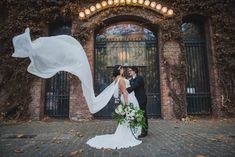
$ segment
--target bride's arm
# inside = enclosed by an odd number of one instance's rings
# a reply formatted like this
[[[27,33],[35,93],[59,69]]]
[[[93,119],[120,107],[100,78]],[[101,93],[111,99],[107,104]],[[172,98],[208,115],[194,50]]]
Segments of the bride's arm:
[[[127,105],[128,103],[128,93],[126,89],[125,80],[124,79],[120,79],[119,86],[120,90],[123,95],[125,104]]]

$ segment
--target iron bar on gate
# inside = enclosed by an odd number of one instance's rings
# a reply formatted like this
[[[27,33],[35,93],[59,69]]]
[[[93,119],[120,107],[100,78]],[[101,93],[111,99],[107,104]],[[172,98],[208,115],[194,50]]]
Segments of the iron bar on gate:
[[[66,72],[58,72],[54,77],[46,80],[46,84],[45,101],[45,114],[52,117],[68,117],[69,113],[69,94],[70,90],[69,85],[68,73]]]
[[[187,72],[186,80],[187,80],[186,90],[187,92],[187,110],[188,114],[210,114],[211,110],[210,86],[209,81],[208,64],[207,60],[206,43],[204,40],[195,40],[186,39],[188,40],[184,40],[186,50]]]
[[[147,110],[150,117],[160,116],[161,111],[160,102],[160,92],[159,69],[158,53],[157,46],[157,42],[155,38],[142,40],[138,39],[119,39],[113,38],[115,39],[108,39],[96,40],[95,47],[95,63],[94,88],[97,95],[106,87],[112,82],[112,71],[115,64],[120,64],[124,66],[125,72],[129,66],[134,65],[138,67],[140,75],[142,75],[145,80],[145,84],[146,92],[148,99]],[[106,107],[99,112],[94,115],[98,118],[110,118],[112,112],[116,106],[115,107],[113,98]],[[123,62],[118,62],[120,60]]]

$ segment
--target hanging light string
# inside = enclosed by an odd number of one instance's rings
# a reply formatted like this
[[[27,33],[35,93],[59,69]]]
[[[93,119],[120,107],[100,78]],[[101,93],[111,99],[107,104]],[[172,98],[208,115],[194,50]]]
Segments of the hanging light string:
[[[162,15],[170,17],[173,16],[174,13],[172,9],[168,9],[167,7],[162,5],[162,4],[154,2],[153,0],[152,2],[149,0],[104,0],[99,3],[96,3],[96,4],[84,9],[83,11],[79,12],[79,17],[80,19],[84,19],[88,18],[98,12],[102,10],[110,7],[125,6],[139,6],[147,8],[162,14]]]

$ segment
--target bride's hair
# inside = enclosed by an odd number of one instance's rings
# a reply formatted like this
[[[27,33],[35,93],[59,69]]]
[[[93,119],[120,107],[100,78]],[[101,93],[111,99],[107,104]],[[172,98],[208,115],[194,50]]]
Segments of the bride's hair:
[[[113,71],[113,77],[115,77],[119,75],[120,75],[120,69],[123,67],[120,65],[115,65]]]

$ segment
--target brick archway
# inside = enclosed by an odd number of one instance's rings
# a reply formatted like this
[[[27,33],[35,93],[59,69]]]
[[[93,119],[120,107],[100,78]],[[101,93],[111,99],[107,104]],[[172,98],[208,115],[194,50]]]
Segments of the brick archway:
[[[177,54],[182,53],[180,46],[179,48],[180,43],[176,41],[174,42],[170,42],[171,44],[165,44],[162,39],[163,39],[161,28],[162,24],[163,24],[165,19],[162,15],[151,12],[149,10],[145,10],[145,12],[136,10],[130,10],[127,8],[126,10],[122,10],[122,12],[116,12],[116,14],[108,12],[108,10],[103,11],[102,14],[97,14],[88,20],[82,21],[79,20],[79,27],[85,28],[86,32],[88,32],[87,37],[83,44],[85,51],[86,51],[93,75],[94,77],[94,52],[95,34],[97,29],[105,26],[115,22],[126,20],[133,21],[139,23],[154,32],[157,33],[158,39],[159,62],[160,78],[161,104],[161,117],[165,119],[172,119],[176,118],[175,114],[174,109],[175,102],[170,94],[172,88],[176,90],[179,95],[184,99],[183,95],[184,91],[178,90],[176,86],[177,82],[170,84],[170,85],[166,83],[166,79],[172,79],[167,77],[166,76],[166,66],[162,60],[163,54],[163,48],[166,55],[170,55],[175,52],[175,48],[177,47]],[[79,105],[79,109],[77,117],[84,117],[82,115],[86,116],[89,111],[86,102],[81,93],[80,95],[76,106]],[[168,62],[171,60],[175,63],[175,58],[169,58]],[[176,60],[176,64],[180,64],[180,62]],[[76,35],[76,27],[73,27],[75,32]],[[75,106],[71,102],[71,107]],[[87,115],[92,116],[91,113]]]
[[[159,117],[161,114],[160,85],[159,72],[159,54],[157,36],[157,31],[158,26],[152,28],[154,32],[150,30],[151,26],[147,29],[145,25],[139,20],[132,17],[124,16],[126,17],[117,17],[103,22],[102,25],[95,30],[95,34],[94,65],[95,63],[94,70],[95,70],[94,77],[94,85],[96,94],[100,93],[105,86],[112,82],[112,78],[110,76],[112,73],[112,67],[117,64],[123,65],[126,71],[129,66],[137,66],[139,70],[139,74],[143,77],[145,81],[145,85],[146,93],[148,98],[147,109],[149,117]],[[94,116],[100,118],[110,118],[114,111],[115,105],[114,100],[111,100],[107,106]],[[111,29],[113,30],[105,35],[101,33],[110,30]],[[112,32],[115,31],[115,33],[106,38],[105,36]],[[118,31],[121,34],[117,35]],[[125,76],[128,77],[127,73]]]

